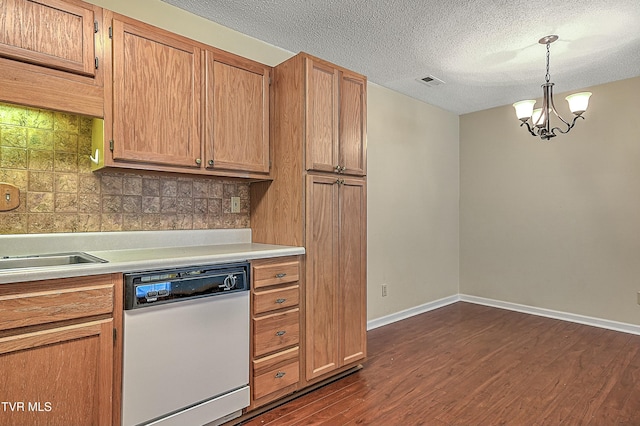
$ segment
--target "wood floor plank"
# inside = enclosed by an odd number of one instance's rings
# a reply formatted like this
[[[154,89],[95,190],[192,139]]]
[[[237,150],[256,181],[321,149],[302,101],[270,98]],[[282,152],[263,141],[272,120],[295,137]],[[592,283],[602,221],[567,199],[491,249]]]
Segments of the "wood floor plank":
[[[617,424],[640,425],[640,336],[468,303],[460,302],[367,332],[369,357],[363,369],[245,422],[246,426],[351,425],[495,425],[499,424],[528,425],[610,425]]]

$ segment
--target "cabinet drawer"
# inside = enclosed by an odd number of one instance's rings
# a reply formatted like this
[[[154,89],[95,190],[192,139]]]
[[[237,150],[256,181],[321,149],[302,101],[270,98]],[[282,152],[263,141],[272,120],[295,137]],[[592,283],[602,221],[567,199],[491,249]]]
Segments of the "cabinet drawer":
[[[254,331],[254,357],[256,357],[299,343],[299,309],[296,308],[291,310],[284,312],[253,319]]]
[[[299,285],[257,292],[253,293],[253,311],[255,315],[277,309],[286,308],[298,305],[299,301]]]
[[[272,264],[258,265],[253,265],[254,288],[299,281],[299,261],[292,261],[290,262],[285,262]]]
[[[52,288],[36,289],[15,294],[0,294],[0,311],[1,315],[0,330],[5,330],[15,328],[55,322],[104,314],[109,314],[113,311],[114,295],[114,289],[113,284],[96,282],[95,285],[88,285],[80,287],[56,289]]]
[[[298,347],[266,357],[254,362],[254,381],[252,389],[253,393],[253,399],[256,400],[275,392],[298,383],[299,379],[299,366]]]

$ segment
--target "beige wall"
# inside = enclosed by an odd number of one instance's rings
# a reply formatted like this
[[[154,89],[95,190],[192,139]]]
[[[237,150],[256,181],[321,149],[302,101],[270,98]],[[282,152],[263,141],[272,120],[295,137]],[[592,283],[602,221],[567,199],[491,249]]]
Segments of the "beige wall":
[[[640,310],[636,295],[640,288],[640,122],[640,77],[589,88],[593,93],[589,110],[570,133],[547,142],[528,135],[518,124],[511,105],[464,115],[460,119],[460,242],[460,293],[640,325]],[[565,111],[563,95],[555,96]]]
[[[374,319],[458,293],[458,216],[459,182],[458,116],[371,83],[368,86],[368,319]],[[388,297],[381,297],[381,286],[384,282],[388,284]]]

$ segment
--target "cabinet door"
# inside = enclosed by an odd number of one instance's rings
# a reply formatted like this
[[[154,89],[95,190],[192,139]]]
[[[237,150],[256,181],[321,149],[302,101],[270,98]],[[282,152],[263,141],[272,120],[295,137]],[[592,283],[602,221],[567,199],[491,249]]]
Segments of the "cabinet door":
[[[338,259],[337,229],[338,225],[338,187],[336,178],[313,176],[307,176],[306,273],[306,317],[306,379],[310,380],[336,369],[340,366],[338,326],[339,304],[337,283]]]
[[[329,172],[334,172],[338,164],[338,142],[339,138],[338,131],[338,98],[339,74],[338,70],[323,63],[307,58],[306,63],[305,123],[306,127],[306,169]]]
[[[338,325],[340,340],[340,361],[342,366],[364,359],[366,352],[366,188],[364,179],[345,178],[339,186],[339,221],[338,240],[339,250],[338,273],[339,303],[340,312]]]
[[[200,49],[181,37],[136,21],[124,18],[113,19],[113,159],[125,161],[187,167],[198,167],[201,161],[200,116],[200,72]]]
[[[207,50],[206,68],[206,83],[205,118],[206,122],[205,139],[205,164],[207,168],[265,173],[269,173],[269,84],[270,68],[260,64],[234,57],[216,55]]]
[[[94,12],[91,5],[86,5],[82,3],[57,0],[2,0],[1,4],[0,17],[0,56],[92,77],[95,73],[94,34]]]
[[[0,338],[0,380],[3,390],[3,400],[11,403],[2,411],[2,424],[7,426],[16,425],[111,425],[111,400],[113,373],[113,321],[109,319],[55,328]]]
[[[342,173],[361,176],[366,175],[366,79],[358,74],[341,72],[340,77],[340,113],[339,152],[339,164],[344,168]]]

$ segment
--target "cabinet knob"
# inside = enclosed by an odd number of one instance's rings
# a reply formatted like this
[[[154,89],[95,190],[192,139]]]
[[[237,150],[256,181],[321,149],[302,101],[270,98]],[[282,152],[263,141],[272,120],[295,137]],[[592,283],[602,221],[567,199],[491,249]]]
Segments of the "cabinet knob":
[[[282,331],[278,331],[274,334],[277,336],[282,336],[287,333],[286,332],[285,330],[280,330]]]
[[[339,185],[341,185],[345,183],[344,179],[337,179],[335,183]]]
[[[288,274],[284,273],[279,273],[274,276],[277,278],[283,278]]]
[[[210,159],[209,161],[208,159],[208,164],[209,166],[213,166],[214,164],[214,160]]]
[[[341,173],[344,173],[345,169],[346,171],[346,166],[342,166],[341,169]]]
[[[340,173],[341,171],[341,167],[340,165],[336,165],[335,168],[334,167],[336,173]]]
[[[275,374],[275,378],[280,378],[284,377],[286,373],[280,371]]]
[[[287,300],[283,298],[278,298],[280,299],[276,299],[275,303],[280,304],[284,303]]]
[[[200,160],[202,159],[199,158],[195,159],[195,163],[198,165],[200,165],[202,161]]]

